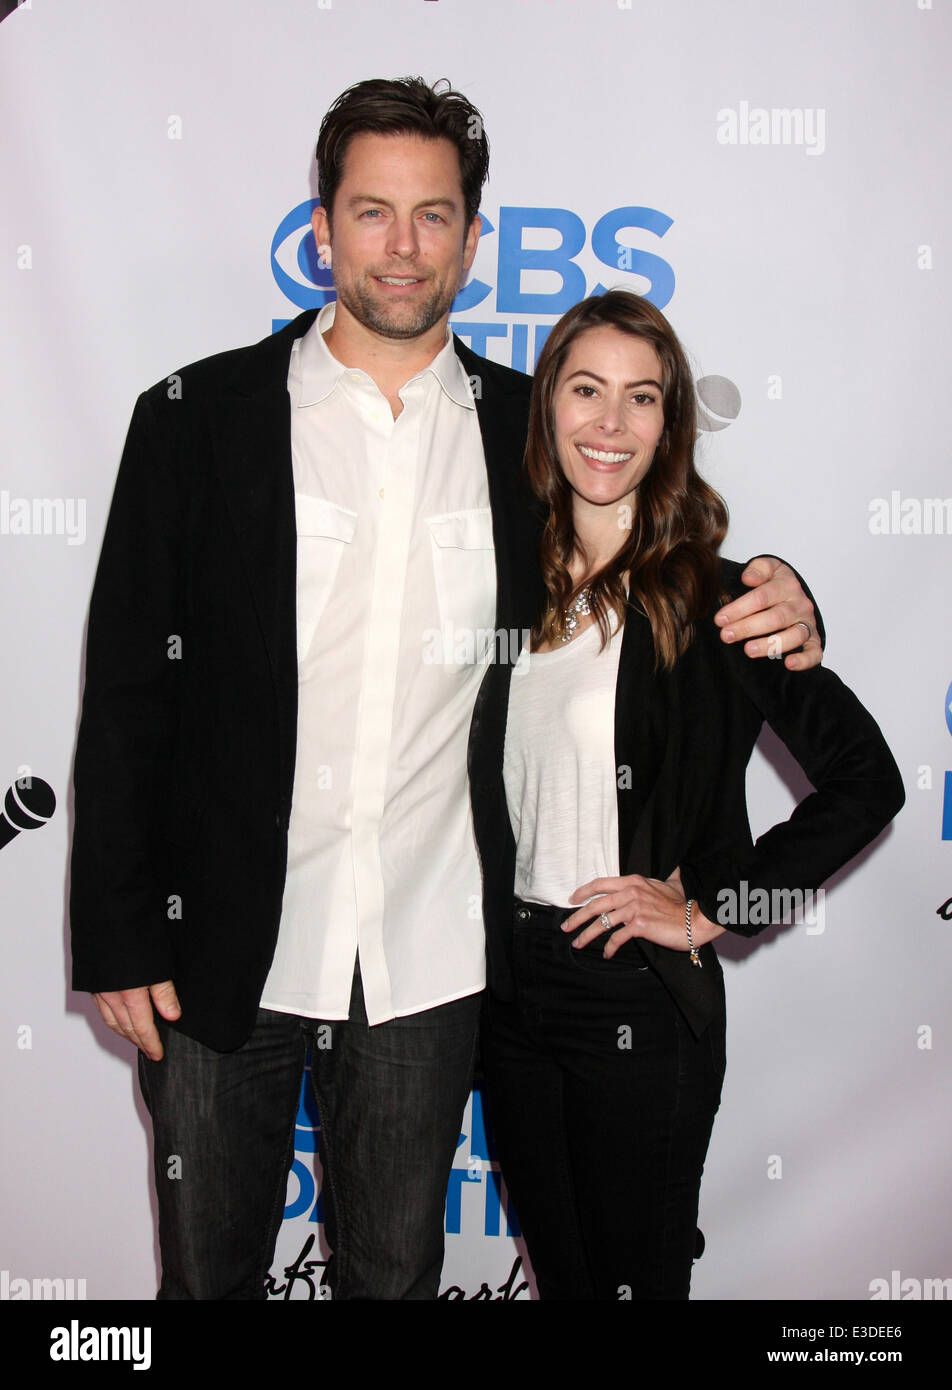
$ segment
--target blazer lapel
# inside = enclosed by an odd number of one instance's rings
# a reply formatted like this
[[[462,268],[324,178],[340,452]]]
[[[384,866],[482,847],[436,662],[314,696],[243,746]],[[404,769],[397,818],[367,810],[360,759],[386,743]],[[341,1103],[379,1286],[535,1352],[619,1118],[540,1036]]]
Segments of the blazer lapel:
[[[635,610],[626,621],[616,694],[616,754],[619,766],[619,829],[621,873],[664,879],[678,867],[682,847],[683,819],[679,798],[683,782],[680,683],[685,677],[684,658],[671,673],[654,671],[654,649],[647,617]],[[707,969],[694,969],[686,952],[667,950],[641,937],[639,947],[673,997],[695,1036],[700,1036],[716,1012],[720,995],[720,972],[712,948],[701,948]],[[630,769],[630,791],[624,787]]]
[[[296,527],[287,378],[292,342],[307,331],[317,314],[312,311],[298,317],[277,334],[241,354],[231,387],[219,397],[211,431],[222,494],[235,532],[274,681],[279,736],[282,815],[289,816],[296,741],[297,697],[296,616]]]
[[[655,656],[650,624],[641,609],[629,607],[624,625],[615,698],[615,745],[618,813],[619,861],[621,875],[636,873],[653,877],[658,848],[655,827],[659,809],[664,809],[677,760],[676,720],[670,718],[670,677],[654,669]]]
[[[230,390],[219,399],[219,415],[212,427],[219,477],[224,499],[240,546],[263,637],[275,675],[279,677],[288,653],[295,650],[296,531],[287,376],[292,343],[308,329],[315,316],[313,312],[300,316],[280,332],[244,353]]]
[[[492,364],[472,353],[457,337],[454,348],[471,380],[477,380],[476,406],[486,464],[492,515],[497,578],[496,628],[507,632],[509,651],[514,662],[521,646],[522,634],[533,625],[544,597],[537,556],[539,538],[544,520],[523,479],[523,464],[528,418],[529,385],[526,378],[513,377],[514,389],[508,389]]]

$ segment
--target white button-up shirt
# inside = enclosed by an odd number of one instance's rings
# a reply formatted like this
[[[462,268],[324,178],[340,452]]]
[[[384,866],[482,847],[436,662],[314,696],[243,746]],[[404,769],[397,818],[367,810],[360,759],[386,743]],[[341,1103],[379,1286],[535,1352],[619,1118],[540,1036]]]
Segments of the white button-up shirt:
[[[401,389],[398,419],[369,375],[335,360],[321,336],[334,320],[330,304],[292,350],[288,380],[297,534],[298,733],[287,876],[277,948],[260,1002],[266,1008],[320,1018],[347,1017],[356,952],[371,1025],[473,994],[485,984],[479,872],[467,786],[466,751],[472,712],[495,619],[496,580],[486,467],[473,397],[450,336],[437,357]]]

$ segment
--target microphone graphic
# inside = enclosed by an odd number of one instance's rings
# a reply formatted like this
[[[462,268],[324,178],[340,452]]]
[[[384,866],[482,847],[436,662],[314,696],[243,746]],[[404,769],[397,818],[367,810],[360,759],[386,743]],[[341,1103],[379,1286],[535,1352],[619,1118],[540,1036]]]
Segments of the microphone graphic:
[[[0,850],[4,847],[22,831],[39,828],[51,818],[55,810],[56,800],[52,787],[42,779],[35,777],[24,777],[10,786],[4,797],[3,810],[0,814]]]

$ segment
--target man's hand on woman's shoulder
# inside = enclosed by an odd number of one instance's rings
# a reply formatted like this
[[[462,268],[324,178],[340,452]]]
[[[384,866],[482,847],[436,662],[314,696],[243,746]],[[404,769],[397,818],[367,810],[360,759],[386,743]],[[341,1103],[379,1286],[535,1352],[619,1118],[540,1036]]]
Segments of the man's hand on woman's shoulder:
[[[817,616],[812,602],[792,568],[775,557],[761,556],[753,560],[742,573],[742,580],[752,589],[718,610],[714,620],[721,630],[721,639],[728,643],[743,642],[746,655],[752,658],[784,656],[784,664],[792,671],[805,671],[821,663],[823,650],[817,631]]]

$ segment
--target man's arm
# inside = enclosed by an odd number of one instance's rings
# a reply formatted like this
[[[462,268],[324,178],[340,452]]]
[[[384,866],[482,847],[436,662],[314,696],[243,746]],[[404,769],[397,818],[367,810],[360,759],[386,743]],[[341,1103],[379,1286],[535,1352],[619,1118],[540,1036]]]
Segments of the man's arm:
[[[743,642],[747,657],[757,658],[785,653],[784,664],[791,671],[807,671],[822,661],[825,634],[821,618],[800,578],[790,566],[773,556],[760,556],[750,562],[742,576],[743,582],[751,586],[751,591],[721,608],[713,619],[721,630],[721,640],[727,643]]]
[[[183,632],[178,593],[178,556],[182,529],[179,497],[151,401],[144,396],[137,404],[121,462],[91,600],[86,651],[86,678],[74,770],[75,804],[70,903],[73,955],[73,988],[93,993],[104,1021],[152,1055],[162,1051],[153,1024],[151,997],[164,1017],[173,1017],[172,961],[166,899],[155,880],[154,851],[176,721],[177,662],[168,659],[170,635]]]

